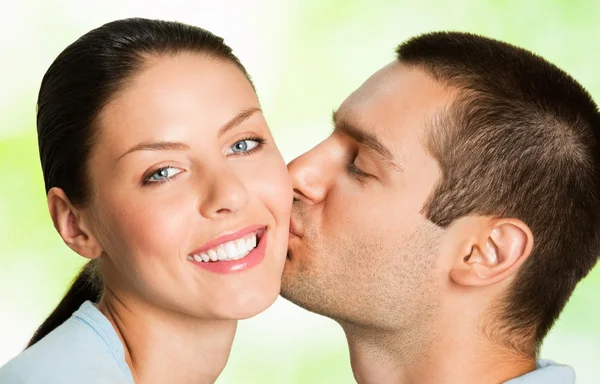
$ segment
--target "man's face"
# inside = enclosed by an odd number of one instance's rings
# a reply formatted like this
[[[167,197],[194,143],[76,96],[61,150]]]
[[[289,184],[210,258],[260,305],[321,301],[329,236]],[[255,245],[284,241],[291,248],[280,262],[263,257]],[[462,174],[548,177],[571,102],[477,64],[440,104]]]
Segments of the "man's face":
[[[346,323],[388,328],[408,326],[434,310],[441,296],[439,286],[445,278],[438,268],[438,244],[442,231],[423,216],[421,211],[439,177],[439,167],[424,145],[428,122],[448,105],[452,98],[451,93],[422,71],[394,62],[377,72],[345,100],[334,116],[335,129],[331,136],[310,151],[290,163],[288,167],[295,192],[288,257],[283,276],[282,296],[301,306]]]

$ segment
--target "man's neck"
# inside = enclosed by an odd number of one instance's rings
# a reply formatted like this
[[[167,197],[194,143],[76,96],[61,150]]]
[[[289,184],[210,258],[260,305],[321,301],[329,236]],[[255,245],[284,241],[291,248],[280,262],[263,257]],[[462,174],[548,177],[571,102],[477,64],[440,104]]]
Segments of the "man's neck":
[[[412,332],[395,332],[362,328],[343,324],[349,345],[352,369],[358,384],[376,384],[400,383],[405,384],[452,383],[469,384],[502,383],[531,371],[536,367],[535,359],[510,350],[477,333],[459,329],[442,333]]]
[[[101,312],[109,319],[124,345],[126,359],[136,382],[147,384],[172,382],[177,383],[213,383],[222,371],[227,361],[237,326],[237,321],[226,320],[212,321],[194,319],[184,315],[166,311],[138,302],[126,302],[119,300],[109,291],[98,306]]]

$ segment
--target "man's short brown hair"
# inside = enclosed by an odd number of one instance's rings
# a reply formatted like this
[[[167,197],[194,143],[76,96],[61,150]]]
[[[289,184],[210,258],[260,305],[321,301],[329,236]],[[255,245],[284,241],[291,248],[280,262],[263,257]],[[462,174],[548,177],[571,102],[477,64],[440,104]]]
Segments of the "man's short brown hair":
[[[424,207],[424,216],[443,228],[459,218],[471,214],[517,218],[528,224],[534,235],[534,250],[520,270],[499,309],[499,321],[503,335],[520,335],[519,340],[527,340],[527,345],[512,345],[525,353],[534,355],[578,283],[597,263],[600,249],[600,116],[597,106],[584,88],[566,73],[537,55],[512,45],[472,34],[439,32],[418,36],[400,45],[396,51],[400,62],[423,70],[441,83],[460,90],[460,95],[444,114],[433,121],[427,136],[427,147],[439,163],[442,174],[441,179]]]

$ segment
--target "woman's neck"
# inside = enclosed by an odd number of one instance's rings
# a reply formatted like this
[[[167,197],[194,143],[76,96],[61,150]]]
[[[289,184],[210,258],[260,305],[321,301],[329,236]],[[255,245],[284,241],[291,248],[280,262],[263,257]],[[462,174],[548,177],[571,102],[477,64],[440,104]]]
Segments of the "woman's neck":
[[[139,384],[168,383],[213,383],[223,370],[228,359],[238,322],[234,320],[202,320],[183,314],[159,308],[146,302],[133,300],[121,300],[108,289],[97,307],[112,324],[124,346],[126,361],[132,372],[135,382]]]

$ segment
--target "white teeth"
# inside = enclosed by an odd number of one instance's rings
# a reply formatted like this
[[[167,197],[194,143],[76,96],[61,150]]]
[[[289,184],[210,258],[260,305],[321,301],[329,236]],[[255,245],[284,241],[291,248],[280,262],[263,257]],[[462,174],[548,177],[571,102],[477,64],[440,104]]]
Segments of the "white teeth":
[[[234,242],[229,242],[224,245],[224,248],[227,255],[227,258],[232,259],[234,259],[238,252]]]
[[[235,240],[222,244],[217,247],[201,253],[198,255],[189,255],[187,260],[201,262],[231,260],[238,260],[248,255],[257,245],[257,233],[253,233],[243,238]]]
[[[248,249],[247,244],[245,238],[242,238],[237,240],[236,239],[235,243],[237,250],[237,254],[240,255],[244,254]]]
[[[222,261],[223,260],[227,259],[227,255],[222,245],[218,247],[217,252],[218,260]]]

